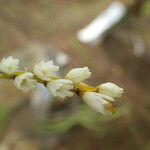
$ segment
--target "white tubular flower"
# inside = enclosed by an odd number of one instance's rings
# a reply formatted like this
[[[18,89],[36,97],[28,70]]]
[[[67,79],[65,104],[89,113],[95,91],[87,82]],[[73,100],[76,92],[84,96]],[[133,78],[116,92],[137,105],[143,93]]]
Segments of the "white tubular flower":
[[[11,56],[7,58],[4,58],[0,63],[0,71],[4,73],[9,75],[16,72],[18,70],[19,66],[18,67],[19,61],[18,59],[15,59]]]
[[[110,82],[108,82],[103,84],[102,84],[98,86],[98,91],[99,93],[107,95],[113,97],[121,97],[123,93],[123,89],[119,87],[115,84]]]
[[[55,80],[48,82],[47,86],[48,90],[52,93],[53,96],[57,97],[64,98],[68,96],[69,97],[71,97],[75,94],[70,90],[73,90],[74,86],[73,87],[73,82],[71,80],[63,79],[57,79],[59,80]]]
[[[56,73],[59,69],[59,67],[54,65],[53,62],[54,61],[50,61],[45,63],[44,62],[43,60],[42,62],[37,64],[38,65],[35,65],[33,69],[33,73],[39,78],[46,81],[50,81],[53,79],[51,78],[56,78],[57,77]]]
[[[98,112],[103,114],[107,114],[114,113],[114,109],[112,105],[109,101],[113,101],[115,100],[111,97],[104,95],[94,92],[85,92],[83,95],[83,100],[94,110]]]
[[[91,76],[91,72],[90,72],[88,67],[84,67],[82,68],[76,68],[69,71],[69,73],[67,73],[66,78],[71,80],[75,83],[81,82],[82,81],[90,77]]]
[[[14,81],[15,86],[19,89],[25,92],[27,92],[32,89],[35,88],[36,84],[36,80],[34,79],[33,78],[34,75],[32,73],[28,72],[27,73],[23,73],[23,74],[16,77]]]

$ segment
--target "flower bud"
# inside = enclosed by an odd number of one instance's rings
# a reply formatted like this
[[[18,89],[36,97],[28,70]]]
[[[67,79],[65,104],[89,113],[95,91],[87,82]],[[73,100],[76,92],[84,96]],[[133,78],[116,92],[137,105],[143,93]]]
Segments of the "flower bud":
[[[102,94],[103,94],[113,97],[121,97],[123,93],[123,89],[119,87],[113,83],[109,82],[102,84],[97,87],[98,88],[98,92]]]
[[[114,113],[114,109],[110,102],[108,101],[113,101],[115,100],[111,97],[104,95],[94,92],[86,92],[82,95],[84,96],[82,97],[85,102],[94,110],[100,113],[105,114],[109,114]]]
[[[25,92],[27,92],[32,89],[35,88],[36,84],[36,80],[34,79],[33,78],[33,74],[29,72],[25,73],[23,73],[23,74],[16,77],[14,81],[15,86],[19,89]]]
[[[46,81],[50,81],[53,79],[51,78],[56,78],[57,77],[56,73],[59,69],[59,67],[54,65],[53,62],[54,61],[50,61],[45,63],[42,61],[43,62],[36,64],[38,65],[35,65],[33,69],[33,73],[39,78]]]
[[[18,67],[19,61],[18,59],[13,59],[13,57],[11,56],[7,58],[4,58],[0,63],[0,71],[4,73],[9,75],[16,72],[18,70],[19,66]]]
[[[53,96],[57,97],[64,98],[68,96],[69,97],[71,97],[75,94],[70,90],[73,90],[74,86],[73,87],[73,82],[71,80],[63,79],[57,79],[59,80],[55,80],[48,82],[47,86],[48,90],[52,93]]]
[[[81,82],[82,81],[90,77],[91,76],[91,72],[89,71],[88,67],[83,67],[85,68],[77,68],[70,70],[68,74],[67,73],[66,78],[71,80],[75,83]]]

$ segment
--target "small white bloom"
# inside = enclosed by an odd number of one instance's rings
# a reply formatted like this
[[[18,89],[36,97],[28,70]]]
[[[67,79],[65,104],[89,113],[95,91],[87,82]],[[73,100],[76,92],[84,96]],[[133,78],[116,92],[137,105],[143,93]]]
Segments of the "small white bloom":
[[[82,68],[76,68],[69,71],[69,73],[67,73],[66,78],[71,80],[75,83],[81,82],[82,81],[90,77],[91,76],[91,72],[90,72],[88,67],[84,67]]]
[[[23,74],[16,77],[14,81],[16,87],[21,90],[25,92],[27,92],[31,89],[35,88],[36,84],[36,80],[34,79],[33,78],[34,75],[32,73],[28,72],[27,73],[23,73]]]
[[[39,78],[46,81],[50,81],[53,79],[51,78],[56,78],[57,77],[56,73],[59,69],[59,67],[54,65],[53,62],[54,61],[50,61],[45,63],[42,61],[43,62],[36,64],[38,65],[35,65],[33,69],[33,73]]]
[[[73,87],[73,82],[71,80],[63,79],[57,79],[59,80],[55,80],[48,82],[47,87],[48,89],[52,94],[53,95],[56,97],[58,97],[65,98],[66,96],[71,97],[72,97],[74,93],[70,90],[73,90],[74,86]]]
[[[0,63],[0,71],[7,74],[11,74],[17,71],[19,67],[18,64],[19,64],[19,60],[17,59],[15,59],[11,56],[7,58],[4,58]]]
[[[83,95],[83,100],[94,110],[100,113],[104,114],[108,114],[112,113],[112,110],[108,108],[110,108],[112,107],[112,106],[110,102],[108,101],[113,101],[115,100],[111,97],[104,95],[94,92],[85,92]]]
[[[123,93],[123,89],[119,87],[115,84],[110,82],[108,82],[103,84],[102,84],[98,86],[98,91],[99,93],[107,95],[113,97],[121,97]]]

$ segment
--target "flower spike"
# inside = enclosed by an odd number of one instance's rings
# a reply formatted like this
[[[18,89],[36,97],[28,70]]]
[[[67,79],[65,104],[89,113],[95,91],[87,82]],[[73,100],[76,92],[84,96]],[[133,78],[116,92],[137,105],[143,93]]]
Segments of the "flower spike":
[[[66,97],[72,97],[75,93],[82,98],[84,102],[88,104],[92,109],[99,113],[104,114],[113,114],[115,113],[115,109],[112,103],[114,103],[116,97],[121,97],[123,93],[123,89],[116,85],[116,84],[109,82],[94,87],[81,82],[92,76],[91,75],[91,73],[88,67],[78,68],[73,69],[69,71],[65,77],[65,78],[58,77],[57,75],[59,68],[58,66],[54,65],[53,61],[44,62],[44,60],[33,67],[33,72],[21,71],[19,71],[19,60],[15,59],[11,56],[7,58],[4,58],[0,63],[0,79],[10,79],[14,80],[14,83],[17,88],[18,89],[24,91],[22,92],[27,92],[30,90],[35,88],[38,82],[43,84],[54,97],[59,97],[63,99]]]

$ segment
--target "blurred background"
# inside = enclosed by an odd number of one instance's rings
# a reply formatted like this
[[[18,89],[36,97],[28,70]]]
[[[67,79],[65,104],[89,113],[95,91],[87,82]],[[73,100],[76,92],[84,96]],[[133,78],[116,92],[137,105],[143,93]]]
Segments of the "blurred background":
[[[150,0],[119,0],[126,9],[125,15],[107,30],[103,39],[93,46],[93,45],[80,42],[77,37],[77,32],[86,26],[95,18],[108,9],[110,5],[115,2],[112,0],[0,0],[0,59],[11,55],[16,58],[20,58],[22,68],[27,67],[30,69],[39,61],[53,59],[57,65],[61,66],[61,75],[65,75],[70,68],[88,66],[92,73],[92,77],[86,82],[94,86],[108,81],[113,82],[124,88],[125,92],[122,98],[116,103],[117,111],[115,115],[109,116],[104,116],[93,111],[76,96],[70,99],[61,100],[53,98],[42,85],[38,85],[37,89],[27,94],[17,90],[14,86],[12,81],[1,81],[0,92],[0,150],[111,150],[150,150],[150,56]]]

